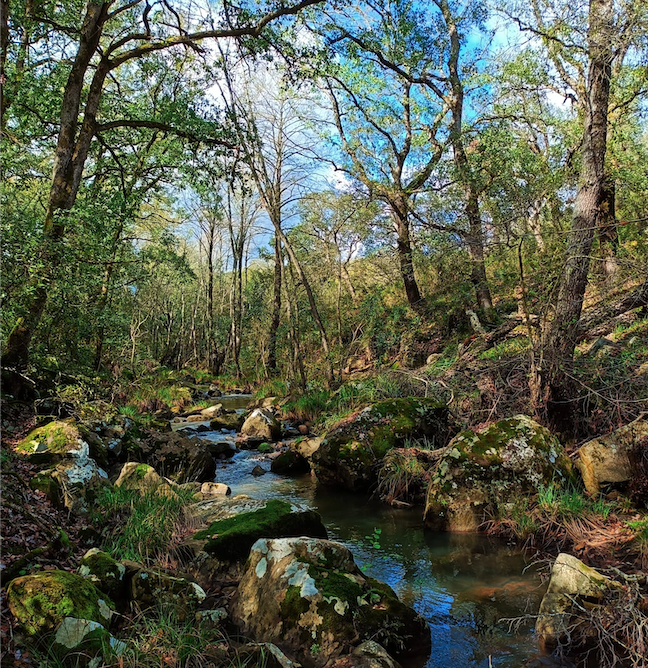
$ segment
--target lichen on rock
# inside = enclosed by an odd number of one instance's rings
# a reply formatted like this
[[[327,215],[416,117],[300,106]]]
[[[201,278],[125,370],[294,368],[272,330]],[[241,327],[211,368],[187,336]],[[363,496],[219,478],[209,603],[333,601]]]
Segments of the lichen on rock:
[[[487,517],[496,517],[499,510],[514,502],[522,495],[535,495],[542,486],[561,485],[574,480],[571,463],[559,441],[546,429],[527,416],[519,415],[497,422],[478,432],[467,430],[459,434],[450,442],[431,479],[428,489],[424,520],[427,526],[437,530],[460,531],[476,531]]]
[[[377,482],[377,465],[393,447],[402,447],[413,440],[425,438],[436,447],[445,445],[449,432],[447,406],[434,400],[409,397],[378,402],[367,407],[351,418],[344,421],[327,432],[318,449],[311,455],[318,481],[326,485],[339,486],[355,491],[366,491]]]
[[[279,539],[260,539],[253,546],[244,574],[231,606],[232,618],[245,632],[264,642],[273,642],[308,667],[319,667],[349,651],[364,640],[375,639],[396,654],[405,655],[429,648],[429,632],[423,619],[400,601],[388,585],[363,575],[356,565],[350,552],[346,547],[331,541],[300,537]]]

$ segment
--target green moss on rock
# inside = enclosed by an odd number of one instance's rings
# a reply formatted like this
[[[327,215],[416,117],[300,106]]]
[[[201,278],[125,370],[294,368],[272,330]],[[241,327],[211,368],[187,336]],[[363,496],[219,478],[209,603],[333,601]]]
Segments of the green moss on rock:
[[[7,592],[7,600],[10,609],[22,627],[31,635],[39,635],[54,629],[67,617],[72,617],[95,621],[105,626],[109,624],[114,606],[110,598],[101,592],[89,581],[79,575],[63,571],[50,571],[18,578],[10,583]]]
[[[519,415],[495,423],[479,432],[463,431],[451,441],[430,482],[425,513],[425,522],[430,528],[454,531],[476,531],[487,516],[497,516],[499,510],[509,504],[518,502],[521,497],[532,496],[543,486],[554,484],[559,486],[575,481],[570,460],[558,440],[546,429],[527,416]]]
[[[105,593],[115,601],[123,599],[125,595],[125,582],[124,578],[126,571],[124,565],[114,559],[108,554],[96,548],[93,548],[87,552],[81,560],[78,572],[81,576],[87,578],[101,591]]]
[[[35,463],[45,465],[58,463],[67,456],[70,451],[79,449],[81,436],[78,428],[73,422],[65,421],[54,421],[33,430],[17,445],[17,451]]]
[[[242,513],[213,523],[208,529],[197,532],[193,538],[200,540],[209,539],[203,550],[224,561],[240,561],[246,559],[253,544],[260,538],[274,538],[306,535],[325,538],[327,534],[318,513],[311,511],[294,511],[288,502],[276,499],[268,501],[264,507],[252,512]]]
[[[313,456],[316,474],[323,484],[343,487],[356,491],[365,491],[375,484],[377,476],[376,467],[391,449],[405,446],[409,441],[426,438],[437,446],[444,445],[449,435],[447,406],[431,399],[417,398],[400,398],[379,402],[367,407],[353,418],[339,424],[327,433],[319,448]]]
[[[351,648],[364,640],[375,639],[392,653],[403,655],[429,649],[430,639],[426,623],[415,611],[403,604],[389,586],[362,574],[348,549],[338,543],[305,538],[289,538],[276,540],[259,540],[253,548],[246,569],[231,607],[232,619],[247,633],[266,642],[276,642],[296,656],[303,665],[317,668],[330,664],[335,657],[348,653]]]

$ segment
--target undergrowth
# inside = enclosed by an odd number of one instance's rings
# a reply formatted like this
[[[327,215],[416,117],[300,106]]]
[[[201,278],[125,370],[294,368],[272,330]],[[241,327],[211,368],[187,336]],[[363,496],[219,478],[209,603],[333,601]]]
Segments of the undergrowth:
[[[96,525],[103,526],[103,541],[102,548],[120,560],[129,559],[146,564],[163,561],[194,523],[186,508],[192,492],[176,489],[176,494],[168,496],[159,495],[154,489],[142,495],[137,491],[114,486],[103,488],[98,492],[95,505],[91,513],[91,519]]]
[[[247,646],[233,642],[221,626],[207,617],[197,618],[192,617],[180,618],[175,607],[161,605],[138,613],[133,617],[123,617],[119,623],[121,630],[115,633],[125,646],[118,655],[110,647],[107,639],[102,641],[99,649],[93,644],[85,649],[82,645],[64,657],[43,649],[48,643],[39,643],[33,649],[34,657],[42,668],[86,668],[89,664],[98,668],[212,668],[267,668],[271,663],[271,657],[264,647],[255,647],[253,651]]]
[[[427,391],[426,382],[412,377],[409,373],[385,372],[358,380],[351,380],[341,385],[334,391],[312,383],[305,393],[291,396],[284,406],[284,410],[290,418],[304,422],[311,421],[319,428],[326,429],[355,411],[369,404],[386,399],[413,396],[425,396]]]

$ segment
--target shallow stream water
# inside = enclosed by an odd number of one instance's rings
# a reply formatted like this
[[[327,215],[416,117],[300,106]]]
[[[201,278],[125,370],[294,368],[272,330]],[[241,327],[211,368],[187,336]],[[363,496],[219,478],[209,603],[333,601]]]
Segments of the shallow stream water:
[[[215,480],[230,485],[233,495],[246,494],[254,498],[281,498],[313,508],[319,512],[332,540],[340,541],[351,549],[360,568],[368,574],[389,584],[404,602],[415,608],[429,622],[432,638],[432,655],[416,665],[427,668],[483,668],[496,667],[517,668],[537,652],[533,617],[512,628],[502,619],[519,618],[536,613],[544,591],[537,573],[518,549],[481,535],[434,533],[423,530],[421,508],[398,509],[360,495],[321,487],[310,474],[292,479],[270,473],[270,458],[253,451],[241,451],[229,460],[219,461]],[[249,397],[222,397],[225,408],[243,408]],[[236,437],[232,432],[204,432],[199,437],[220,441]],[[250,471],[258,464],[269,471],[264,476],[254,477]],[[414,662],[404,668],[415,668]]]

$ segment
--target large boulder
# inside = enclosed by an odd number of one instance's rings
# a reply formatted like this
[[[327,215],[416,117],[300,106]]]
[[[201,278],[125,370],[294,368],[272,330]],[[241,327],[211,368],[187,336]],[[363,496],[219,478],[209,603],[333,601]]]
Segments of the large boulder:
[[[53,465],[73,456],[84,444],[81,431],[76,423],[72,419],[63,421],[54,421],[33,430],[18,444],[17,450],[32,462],[39,465]]]
[[[327,533],[318,513],[294,505],[284,500],[273,499],[265,502],[254,510],[239,513],[223,519],[216,520],[206,529],[197,532],[194,536],[194,540],[206,540],[203,550],[222,562],[245,561],[253,544],[261,537],[272,538],[302,536],[326,538]]]
[[[611,590],[623,590],[622,585],[589,567],[572,555],[560,553],[552,568],[548,589],[541,603],[536,623],[536,632],[543,647],[550,650],[560,644],[568,642],[573,645],[585,643],[591,638],[592,628],[586,616],[581,613],[586,609],[590,610],[600,605]]]
[[[604,436],[588,441],[578,450],[579,458],[576,464],[581,473],[587,491],[592,495],[598,495],[602,484],[628,483],[633,478],[633,469],[631,458],[634,451],[641,449],[648,453],[648,420],[640,418]]]
[[[16,619],[29,635],[39,636],[57,628],[66,617],[73,617],[97,622],[106,627],[111,623],[113,602],[89,581],[78,574],[56,570],[16,578],[7,587],[7,601],[10,609]]]
[[[162,433],[158,432],[153,432],[143,441],[141,446],[145,456],[146,463],[154,467],[159,474],[179,483],[193,481],[205,482],[213,479],[215,475],[216,465],[207,444],[198,438],[189,438],[177,432]]]
[[[571,463],[559,441],[546,429],[527,416],[519,415],[497,422],[478,432],[466,430],[452,440],[440,461],[428,487],[424,521],[429,528],[448,531],[476,531],[487,517],[495,517],[522,496],[536,494],[541,487],[573,480]]]
[[[80,440],[77,449],[68,449],[66,458],[61,460],[54,468],[42,471],[34,476],[30,482],[30,486],[46,493],[49,498],[55,505],[67,508],[73,514],[86,514],[98,491],[109,483],[107,473],[97,465],[95,461],[89,457],[89,446],[85,441]]]
[[[425,438],[436,447],[445,445],[448,435],[448,407],[432,399],[406,398],[379,402],[367,407],[351,418],[347,419],[327,433],[318,448],[311,456],[317,477],[322,484],[343,487],[355,491],[366,491],[376,483],[378,465],[388,451],[395,447],[404,447],[411,441]]]
[[[247,634],[259,641],[274,643],[309,668],[318,668],[347,653],[356,645],[370,639],[378,641],[389,651],[399,655],[420,652],[430,647],[430,635],[426,623],[415,611],[403,604],[389,586],[362,574],[347,547],[331,541],[299,537],[270,540],[263,537],[254,544],[242,578],[231,605],[232,620]]]
[[[263,408],[256,408],[246,418],[241,428],[241,434],[246,437],[261,438],[265,441],[278,441],[281,437],[281,426],[274,415],[270,410]]]

